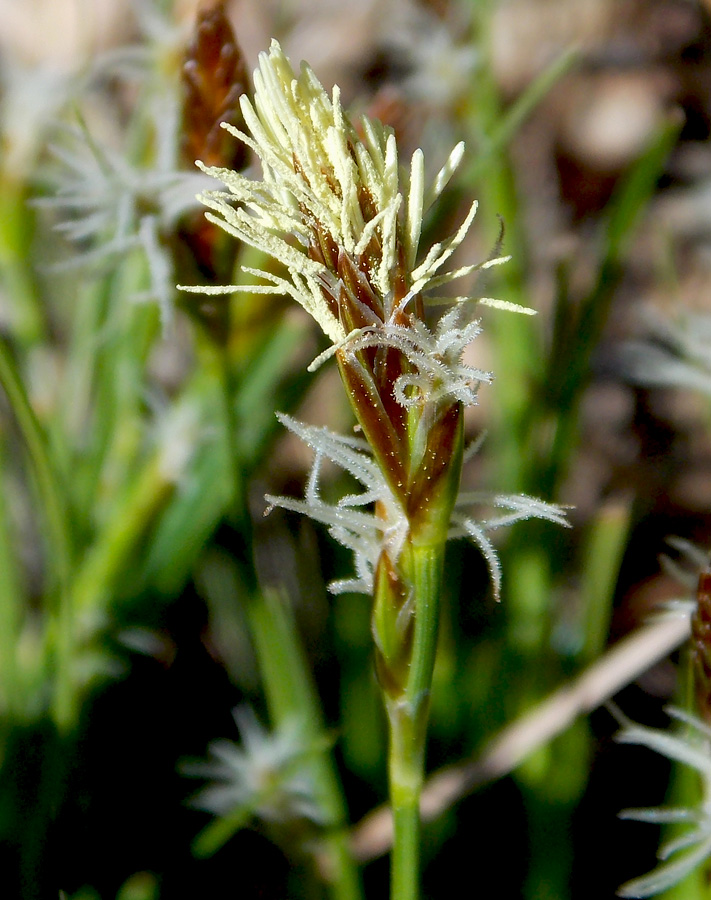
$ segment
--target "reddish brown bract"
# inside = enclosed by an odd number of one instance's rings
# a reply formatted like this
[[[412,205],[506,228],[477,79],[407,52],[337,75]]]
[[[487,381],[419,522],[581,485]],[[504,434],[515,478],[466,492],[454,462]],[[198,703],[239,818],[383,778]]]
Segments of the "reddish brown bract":
[[[197,159],[208,165],[227,167],[238,171],[243,168],[246,161],[246,146],[232,137],[220,126],[224,122],[241,127],[242,119],[238,98],[247,91],[248,79],[245,62],[221,2],[203,5],[198,15],[193,37],[187,49],[182,70],[182,79],[184,92],[182,142],[182,153],[186,164],[192,166]]]

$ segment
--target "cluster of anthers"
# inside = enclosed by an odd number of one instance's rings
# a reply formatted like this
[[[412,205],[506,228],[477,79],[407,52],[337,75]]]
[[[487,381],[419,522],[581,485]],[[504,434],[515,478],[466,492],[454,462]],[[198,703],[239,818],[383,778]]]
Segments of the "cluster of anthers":
[[[324,429],[309,428],[284,417],[283,422],[315,450],[316,459],[304,501],[270,497],[270,503],[303,512],[327,524],[335,537],[355,553],[357,578],[333,585],[334,590],[372,590],[375,563],[384,549],[394,562],[407,536],[433,527],[439,536],[469,535],[483,550],[491,569],[496,593],[500,582],[496,554],[485,532],[497,526],[533,516],[564,522],[561,509],[523,496],[486,498],[488,504],[505,509],[505,514],[479,522],[464,509],[485,499],[479,495],[456,495],[461,448],[461,407],[476,404],[479,385],[491,381],[492,374],[462,363],[462,351],[480,332],[479,322],[465,320],[462,311],[477,303],[529,314],[532,310],[488,297],[440,296],[442,286],[507,260],[496,252],[482,262],[457,268],[447,266],[473,223],[478,204],[473,203],[458,230],[448,239],[420,253],[423,218],[443,190],[463,157],[463,145],[458,143],[428,189],[425,185],[423,153],[415,150],[408,170],[400,170],[395,137],[391,130],[364,117],[358,132],[344,113],[337,86],[329,96],[306,63],[297,78],[276,40],[268,53],[262,53],[254,79],[254,98],[241,97],[242,114],[249,134],[224,126],[256,153],[264,173],[260,181],[231,170],[201,166],[206,173],[220,180],[227,190],[206,192],[199,198],[211,210],[206,216],[238,239],[278,261],[280,270],[245,268],[257,284],[194,288],[201,293],[261,292],[292,296],[318,323],[333,345],[310,365],[312,370],[334,354],[365,440],[337,436]],[[329,507],[318,495],[318,470],[324,456],[350,472],[366,489]],[[427,306],[452,306],[433,326],[426,323]],[[451,470],[457,470],[453,492]],[[374,514],[363,508],[374,503]]]

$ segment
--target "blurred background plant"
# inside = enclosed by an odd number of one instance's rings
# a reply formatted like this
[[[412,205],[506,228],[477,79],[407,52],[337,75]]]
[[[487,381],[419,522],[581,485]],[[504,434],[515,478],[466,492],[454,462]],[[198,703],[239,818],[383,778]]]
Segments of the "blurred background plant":
[[[0,846],[4,891],[12,897],[151,898],[222,892],[225,883],[245,897],[359,897],[345,826],[363,818],[385,797],[384,720],[372,671],[369,598],[354,593],[328,597],[325,585],[350,574],[350,561],[317,526],[277,511],[263,521],[264,493],[301,497],[312,459],[277,423],[276,410],[341,431],[353,424],[329,366],[310,376],[305,367],[323,348],[308,320],[276,297],[242,294],[233,299],[177,295],[175,283],[217,284],[241,279],[239,265],[270,266],[207,225],[193,198],[204,182],[190,161],[241,168],[251,162],[217,125],[223,120],[239,125],[237,99],[260,52],[275,36],[295,63],[305,57],[325,84],[340,83],[346,103],[393,126],[404,158],[421,145],[428,160],[442,160],[460,138],[468,144],[464,169],[425,238],[446,236],[476,196],[483,224],[460,250],[462,264],[488,256],[503,218],[509,264],[487,272],[487,293],[540,310],[536,320],[486,314],[472,364],[498,373],[496,382],[466,421],[468,436],[489,435],[465,474],[471,488],[526,493],[573,506],[569,531],[542,522],[519,525],[499,546],[504,576],[501,604],[494,603],[483,559],[463,542],[450,548],[427,766],[468,765],[500,730],[592,673],[602,685],[609,655],[678,589],[656,561],[670,533],[709,548],[711,439],[704,367],[681,377],[673,347],[707,361],[703,316],[708,308],[711,97],[711,23],[707,4],[690,0],[422,0],[229,3],[1,0],[0,15]],[[620,882],[654,867],[655,830],[616,820],[618,810],[663,802],[670,769],[647,750],[614,745],[615,719],[602,710],[544,741],[493,767],[499,778],[475,792],[466,777],[425,830],[424,896],[443,897],[463,883],[530,898],[612,897]],[[665,727],[664,702],[686,703],[672,664],[659,649],[640,658],[617,700],[626,715],[651,727]],[[352,841],[368,897],[385,897],[387,833],[365,818]],[[326,502],[352,488],[344,474],[324,466],[319,487]],[[184,773],[187,760],[212,759],[199,770],[222,786],[200,790]],[[240,739],[236,746],[231,710],[244,703]],[[684,896],[704,896],[698,877]]]

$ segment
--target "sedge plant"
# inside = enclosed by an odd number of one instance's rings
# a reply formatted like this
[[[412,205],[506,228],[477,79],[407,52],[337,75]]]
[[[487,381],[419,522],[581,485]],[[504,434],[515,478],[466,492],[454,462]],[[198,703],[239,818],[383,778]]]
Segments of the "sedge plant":
[[[643,746],[666,758],[675,765],[669,795],[670,805],[623,810],[622,818],[665,826],[664,839],[657,852],[658,865],[649,872],[622,885],[618,892],[621,897],[643,898],[660,895],[673,900],[707,897],[711,862],[711,574],[708,551],[680,538],[670,538],[669,542],[687,565],[682,566],[665,561],[671,573],[686,589],[686,597],[678,604],[681,611],[690,618],[690,639],[681,669],[680,707],[669,707],[667,711],[672,721],[667,729],[651,728],[623,719],[618,742]],[[698,392],[706,401],[711,393],[709,343],[711,320],[707,314],[686,312],[672,322],[648,307],[643,312],[643,321],[648,331],[648,338],[627,342],[623,347],[620,358],[622,370],[630,380],[648,387],[679,388]]]
[[[669,542],[686,557],[686,561],[700,570],[695,599],[677,601],[677,614],[690,617],[691,632],[688,653],[691,695],[687,701],[692,710],[669,706],[667,710],[673,725],[666,729],[651,728],[630,721],[615,710],[623,725],[616,739],[621,743],[646,747],[677,765],[670,793],[671,805],[622,810],[621,818],[665,826],[668,830],[657,854],[659,863],[653,870],[622,885],[618,891],[620,897],[643,898],[664,894],[668,898],[707,897],[709,862],[711,855],[711,692],[711,670],[709,644],[711,629],[711,576],[707,556],[700,548],[680,539],[673,539]],[[691,579],[682,568],[669,566],[692,591]]]
[[[419,802],[424,777],[428,708],[437,641],[438,619],[446,541],[469,536],[485,554],[497,598],[502,578],[490,530],[533,516],[565,523],[562,509],[530,498],[460,491],[461,468],[469,453],[464,443],[463,408],[476,403],[479,387],[492,381],[492,374],[463,362],[462,353],[481,331],[481,323],[469,314],[476,303],[526,313],[533,311],[491,298],[442,297],[441,287],[506,260],[496,251],[482,263],[451,268],[452,257],[472,225],[478,205],[473,202],[456,233],[424,250],[420,245],[424,217],[444,189],[463,156],[463,145],[457,145],[429,188],[425,186],[423,153],[415,150],[407,170],[400,169],[395,135],[380,123],[363,117],[359,132],[343,110],[337,86],[330,97],[306,63],[297,76],[276,40],[254,74],[254,98],[240,98],[245,130],[224,126],[258,156],[262,170],[261,181],[228,169],[199,165],[227,189],[202,193],[208,219],[239,240],[283,264],[280,270],[244,268],[252,284],[184,288],[209,294],[256,293],[290,296],[314,318],[332,344],[310,367],[311,371],[334,355],[357,423],[355,436],[342,436],[283,417],[283,424],[313,448],[315,459],[304,498],[267,497],[269,504],[303,513],[326,525],[334,538],[354,553],[355,576],[332,584],[332,592],[365,592],[373,597],[372,623],[376,668],[389,726],[388,772],[394,831],[391,877],[393,899],[411,900],[419,895]],[[330,459],[354,478],[363,488],[330,504],[319,493],[319,470],[323,459]]]

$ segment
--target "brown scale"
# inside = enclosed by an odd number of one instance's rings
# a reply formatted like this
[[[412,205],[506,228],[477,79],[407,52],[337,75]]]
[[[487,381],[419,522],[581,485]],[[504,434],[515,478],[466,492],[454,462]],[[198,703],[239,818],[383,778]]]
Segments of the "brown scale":
[[[460,427],[460,404],[451,402],[440,404],[432,412],[433,418],[425,452],[415,472],[411,471],[407,413],[395,398],[393,388],[399,376],[413,372],[413,365],[401,350],[391,347],[369,347],[354,351],[345,346],[336,355],[340,370],[355,412],[393,491],[410,515],[428,519],[431,502],[441,494]],[[312,235],[308,249],[310,258],[321,263],[338,278],[339,289],[336,297],[332,286],[323,285],[322,293],[331,311],[336,314],[346,333],[363,328],[378,328],[386,323],[399,326],[406,330],[412,326],[412,316],[424,319],[424,305],[421,294],[412,299],[407,309],[398,308],[408,290],[404,249],[401,241],[397,241],[398,254],[392,274],[393,297],[383,298],[373,287],[371,274],[382,258],[382,245],[375,231],[366,248],[356,259],[339,247],[333,235],[318,222],[310,220]],[[369,221],[378,213],[371,195],[361,184],[358,194],[358,201],[365,221]],[[340,195],[338,185],[324,172],[334,193]],[[295,171],[306,177],[296,158]],[[308,211],[302,207],[302,214],[307,217]],[[351,155],[356,156],[350,143]]]
[[[186,49],[181,72],[182,90],[182,119],[180,137],[181,158],[185,168],[193,168],[197,159],[210,166],[224,167],[238,171],[244,169],[247,163],[247,147],[221,128],[223,122],[242,128],[244,123],[238,98],[249,89],[246,64],[224,9],[224,3],[211,1],[202,4],[198,12],[192,38]],[[216,225],[208,221],[202,212],[188,214],[181,222],[175,244],[176,261],[180,280],[189,283],[221,284],[231,280],[238,244]],[[196,314],[216,336],[225,339],[227,328],[227,301],[216,301],[201,307],[190,305],[190,311]]]
[[[691,618],[691,647],[698,707],[701,715],[705,720],[711,722],[711,566],[700,573],[697,592],[697,604]]]
[[[221,127],[223,121],[242,128],[242,116],[238,98],[248,90],[248,79],[245,61],[221,2],[203,4],[198,13],[193,35],[185,54],[182,70],[182,83],[184,93],[181,150],[186,165],[192,166],[197,158],[207,165],[224,167],[239,171],[245,167],[248,148],[241,142],[236,140]]]
[[[336,357],[347,394],[357,418],[394,495],[399,498],[404,506],[407,475],[406,461],[399,422],[394,422],[384,407],[382,396],[375,383],[372,374],[362,353],[354,353],[345,348],[341,348],[336,352]]]

